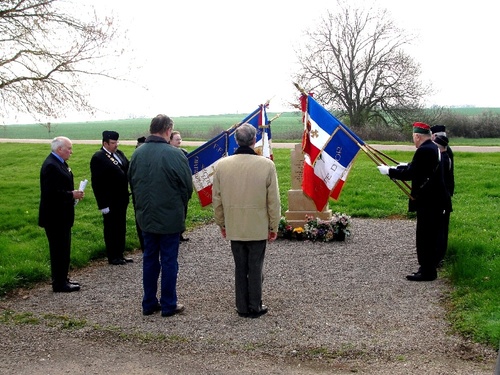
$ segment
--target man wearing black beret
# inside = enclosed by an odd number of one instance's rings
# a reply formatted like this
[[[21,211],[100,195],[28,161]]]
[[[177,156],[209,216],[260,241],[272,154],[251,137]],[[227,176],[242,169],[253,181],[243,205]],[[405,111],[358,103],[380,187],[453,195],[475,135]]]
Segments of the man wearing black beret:
[[[128,179],[127,175],[129,164],[128,160],[122,151],[118,150],[118,143],[119,134],[115,131],[106,131],[102,132],[102,148],[93,155],[90,164],[92,186],[98,207],[103,216],[104,234],[104,239],[108,261],[111,265],[121,265],[134,260],[124,257],[126,233],[126,219],[127,209],[129,202],[129,196]]]
[[[446,125],[435,125],[431,127],[430,126],[431,133],[431,137],[432,141],[434,141],[436,137],[441,136],[447,137],[446,129]],[[446,151],[446,152],[449,157],[451,161],[452,164],[453,162],[453,153],[451,148],[447,144]],[[453,192],[449,192],[452,194],[453,196]]]

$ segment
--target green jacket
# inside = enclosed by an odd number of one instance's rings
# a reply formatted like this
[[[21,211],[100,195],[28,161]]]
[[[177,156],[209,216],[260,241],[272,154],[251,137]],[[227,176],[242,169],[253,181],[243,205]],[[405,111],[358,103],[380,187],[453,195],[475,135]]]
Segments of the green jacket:
[[[158,234],[171,234],[185,231],[185,208],[193,192],[191,171],[186,157],[181,150],[170,145],[161,137],[152,135],[147,138],[145,144],[136,149],[131,157],[128,175],[133,196],[136,218],[141,229],[146,232]]]

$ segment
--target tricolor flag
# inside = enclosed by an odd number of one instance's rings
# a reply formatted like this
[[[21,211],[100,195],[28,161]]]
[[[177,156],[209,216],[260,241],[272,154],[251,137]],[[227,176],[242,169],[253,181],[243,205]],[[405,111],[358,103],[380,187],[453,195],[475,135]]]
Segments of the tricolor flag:
[[[233,154],[238,147],[234,136],[235,130],[238,126],[244,123],[249,123],[257,128],[256,143],[255,151],[259,153],[259,146],[263,155],[272,159],[270,123],[268,119],[266,111],[267,104],[261,105],[246,117],[238,124],[232,128],[223,132],[187,155],[193,178],[193,184],[198,194],[202,208],[212,203],[212,194],[213,172],[216,162],[221,158]]]
[[[351,163],[348,167],[344,172],[342,176],[336,184],[330,195],[332,199],[338,200],[339,197],[342,189],[344,185],[350,170],[352,166],[353,162],[351,162]]]
[[[256,153],[272,160],[273,158],[271,139],[271,133],[270,122],[267,115],[266,108],[268,107],[268,103],[265,104],[261,104],[256,110],[251,113],[240,122],[238,126],[244,123],[252,124],[257,129],[256,138],[255,151]],[[229,134],[228,151],[228,155],[233,155],[238,146],[234,137],[235,128]]]
[[[304,154],[308,154],[313,165],[321,152],[330,140],[336,128],[342,124],[319,104],[315,101],[311,95],[301,95],[301,106],[304,117],[304,132],[302,146]]]
[[[307,110],[303,113],[305,126],[303,139],[304,161],[304,166],[302,187],[305,194],[312,198],[318,211],[322,211],[327,203],[330,196],[337,199],[349,172],[352,163],[360,149],[361,140],[355,134],[321,106],[309,95],[302,95],[302,108]]]
[[[187,156],[192,173],[193,184],[198,194],[202,208],[212,203],[212,189],[214,166],[219,159],[226,156],[228,135],[226,130],[220,134],[188,154]]]

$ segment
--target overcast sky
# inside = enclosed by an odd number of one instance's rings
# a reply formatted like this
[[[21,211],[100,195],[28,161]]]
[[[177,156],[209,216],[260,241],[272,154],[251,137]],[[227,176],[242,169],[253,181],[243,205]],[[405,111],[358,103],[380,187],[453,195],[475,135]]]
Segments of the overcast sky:
[[[294,49],[306,29],[312,28],[328,9],[335,12],[335,0],[310,0],[306,1],[256,0],[247,1],[213,0],[176,1],[146,0],[141,2],[116,0],[95,0],[97,12],[112,13],[128,31],[130,45],[127,51],[130,55],[115,64],[120,67],[127,62],[134,65],[129,77],[138,84],[99,85],[92,92],[92,102],[106,111],[96,117],[114,119],[140,116],[151,117],[159,113],[177,116],[234,113],[246,114],[254,110],[257,105],[271,99],[269,111],[276,112],[292,110],[286,104],[298,96],[291,77],[296,70]],[[500,107],[500,97],[497,93],[500,87],[498,40],[500,35],[499,2],[488,0],[477,0],[473,2],[460,2],[444,0],[424,0],[409,2],[398,0],[381,0],[367,3],[386,8],[397,25],[418,38],[409,52],[422,68],[422,80],[432,84],[437,94],[428,99],[428,105],[454,106]],[[348,0],[358,5],[363,2]]]

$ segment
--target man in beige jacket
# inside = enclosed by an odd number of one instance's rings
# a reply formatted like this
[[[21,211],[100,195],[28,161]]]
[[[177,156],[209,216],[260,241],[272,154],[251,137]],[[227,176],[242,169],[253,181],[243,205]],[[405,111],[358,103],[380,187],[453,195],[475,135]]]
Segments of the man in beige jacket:
[[[273,161],[256,154],[254,150],[256,139],[256,128],[248,124],[242,124],[235,130],[235,138],[239,146],[234,155],[221,159],[215,167],[212,191],[212,197],[215,221],[221,229],[222,236],[231,241],[231,248],[235,263],[235,284],[236,308],[239,315],[243,317],[257,318],[267,312],[267,307],[262,304],[262,290],[264,255],[267,241],[274,241],[277,237],[278,227],[281,215],[281,206],[276,169]]]

